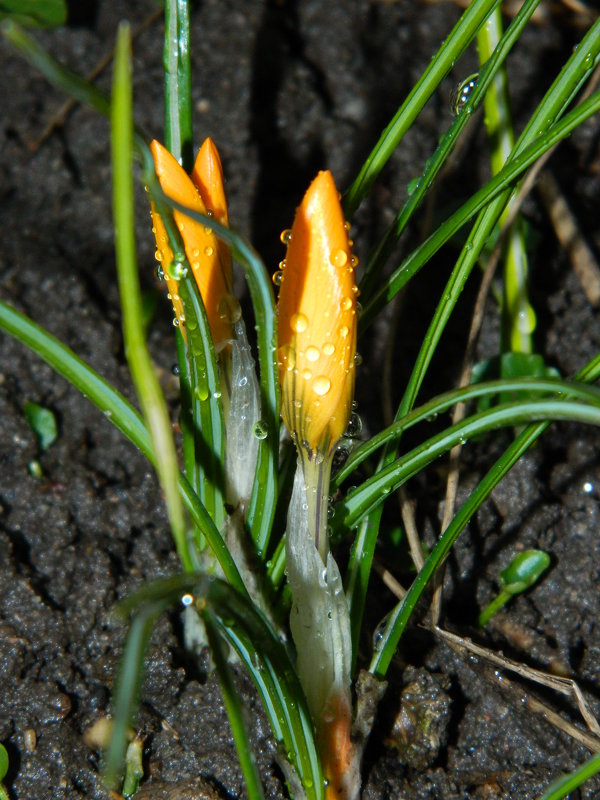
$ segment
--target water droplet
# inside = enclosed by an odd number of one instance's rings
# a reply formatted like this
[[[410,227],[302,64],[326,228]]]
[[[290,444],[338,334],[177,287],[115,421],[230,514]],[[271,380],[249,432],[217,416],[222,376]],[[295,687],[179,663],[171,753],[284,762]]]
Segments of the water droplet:
[[[357,297],[360,296],[360,289],[357,287],[359,286],[354,285],[352,288],[352,290],[353,294]]]
[[[451,105],[451,109],[456,116],[460,114],[467,104],[473,91],[477,85],[478,73],[474,73],[461,82],[452,93],[450,101]]]
[[[361,355],[357,352],[354,356],[354,362],[355,366],[359,366],[363,363],[363,359]]]
[[[284,345],[280,347],[278,352],[279,360],[280,365],[284,366],[289,372],[293,369],[295,365],[295,350],[289,345]]]
[[[352,438],[356,437],[361,433],[363,426],[362,420],[360,416],[354,411],[351,415],[345,434],[345,436]]]
[[[197,387],[195,392],[196,396],[199,400],[203,402],[207,400],[209,396],[208,387],[204,384]]]
[[[217,390],[213,392],[213,398],[217,399],[221,398],[222,394],[221,391]]]
[[[156,276],[159,281],[163,281],[165,276],[164,277],[164,272],[163,268],[160,264],[156,269]]]
[[[335,346],[330,342],[326,342],[323,346],[322,351],[324,355],[328,356],[333,355],[333,354],[335,350]]]
[[[168,272],[170,277],[177,281],[181,280],[187,276],[188,270],[187,266],[179,261],[173,261],[168,267]]]
[[[340,303],[340,307],[342,311],[349,311],[352,307],[353,303],[352,298],[348,297],[343,297]]]
[[[171,369],[172,374],[175,376],[179,376],[181,372],[180,368],[178,364],[174,364]]]
[[[162,252],[161,251],[157,249],[155,252],[155,259],[159,262],[161,262],[163,258]]]
[[[336,267],[342,267],[346,264],[348,260],[348,256],[345,250],[339,248],[331,251],[329,258],[331,264]]]
[[[214,253],[214,248],[211,246],[206,246],[204,250],[204,253],[207,257],[211,258]]]
[[[304,314],[300,313],[296,313],[291,317],[290,322],[290,326],[296,333],[301,333],[307,330],[308,324],[308,319]]]
[[[280,241],[285,245],[289,245],[290,242],[292,237],[292,233],[290,229],[285,229],[281,232],[280,237]]]
[[[268,435],[268,427],[265,421],[259,419],[255,424],[253,428],[253,434],[257,439],[262,440],[266,439]]]
[[[317,347],[310,345],[306,350],[305,354],[307,359],[312,362],[316,362],[320,356],[320,352]]]
[[[517,326],[520,332],[527,335],[534,332],[536,325],[536,316],[533,308],[529,305],[519,311],[517,318]]]
[[[236,297],[230,294],[225,294],[218,303],[217,311],[219,318],[224,321],[231,323],[235,323],[241,319],[242,313],[240,304]]]
[[[179,318],[175,317],[173,320],[173,326],[178,327],[180,327],[180,322]]]
[[[276,270],[272,275],[272,280],[274,285],[276,286],[280,286],[283,276],[283,270]]]
[[[200,255],[200,251],[199,248],[193,248],[191,252],[192,257],[197,259]]]
[[[594,487],[592,483],[588,481],[586,481],[583,485],[583,491],[588,494],[592,492]]]
[[[312,386],[315,393],[321,396],[326,395],[329,391],[331,387],[331,383],[330,379],[325,376],[319,376],[315,378]]]
[[[359,259],[356,255],[352,255],[350,261],[351,266],[352,268],[356,268],[357,267],[359,263]]]
[[[342,339],[347,337],[349,333],[349,328],[346,326],[344,326],[339,329],[339,335]]]
[[[309,380],[312,378],[312,372],[308,369],[304,369],[302,373],[303,378],[308,381]]]

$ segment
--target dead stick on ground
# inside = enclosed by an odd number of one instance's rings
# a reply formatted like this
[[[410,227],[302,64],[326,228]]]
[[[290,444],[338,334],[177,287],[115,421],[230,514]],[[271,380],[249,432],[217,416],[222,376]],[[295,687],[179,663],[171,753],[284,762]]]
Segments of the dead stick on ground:
[[[558,184],[551,173],[546,171],[539,178],[537,186],[538,193],[546,212],[552,223],[557,238],[567,254],[589,302],[596,309],[600,303],[600,270],[591,250],[585,241],[576,220],[559,188]]]
[[[574,699],[591,735],[564,719],[554,710],[537,699],[524,692],[504,675],[496,672],[495,677],[502,688],[516,692],[520,691],[522,704],[536,714],[540,714],[556,727],[578,741],[593,752],[600,752],[600,726],[591,711],[580,688],[574,679],[550,674],[541,670],[530,667],[479,645],[469,639],[440,628],[436,625],[425,624],[421,626],[443,640],[456,652],[460,655],[467,653],[472,657],[481,658],[505,670],[513,672],[523,678],[544,686]],[[406,591],[386,568],[375,562],[374,566],[387,588],[401,600],[406,595]]]

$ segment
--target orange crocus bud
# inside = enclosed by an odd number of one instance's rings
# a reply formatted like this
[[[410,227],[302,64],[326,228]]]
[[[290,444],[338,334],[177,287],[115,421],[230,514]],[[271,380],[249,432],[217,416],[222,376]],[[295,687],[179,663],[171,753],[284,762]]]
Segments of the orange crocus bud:
[[[174,210],[174,219],[181,233],[187,257],[204,304],[215,345],[232,338],[232,309],[239,306],[231,294],[232,280],[231,257],[226,247],[219,241],[210,227],[189,218],[182,212]],[[179,203],[201,214],[214,215],[217,221],[227,224],[227,212],[221,164],[215,145],[207,138],[199,152],[191,179],[168,150],[155,139],[150,146],[154,160],[156,173],[165,194]],[[183,309],[179,299],[177,266],[173,262],[173,256],[164,225],[159,215],[153,206],[152,216],[157,245],[157,256],[161,263],[178,322],[184,322]]]
[[[335,445],[346,429],[350,418],[355,376],[357,290],[354,273],[355,263],[337,190],[331,172],[323,171],[314,179],[297,210],[292,229],[282,234],[282,240],[288,244],[281,280],[278,307],[278,350],[280,378],[282,389],[282,416],[297,445],[313,461],[319,461],[331,454]]]

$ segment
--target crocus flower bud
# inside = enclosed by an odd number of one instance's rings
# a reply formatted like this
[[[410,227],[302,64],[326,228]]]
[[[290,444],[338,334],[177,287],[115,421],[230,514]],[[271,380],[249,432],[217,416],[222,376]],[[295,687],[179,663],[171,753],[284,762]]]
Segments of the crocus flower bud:
[[[281,234],[287,248],[281,279],[278,309],[278,350],[280,378],[282,389],[282,417],[298,447],[313,461],[318,461],[330,455],[348,425],[354,389],[356,340],[356,302],[357,290],[354,273],[355,263],[337,190],[331,173],[322,170],[312,182],[297,210],[292,229]]]
[[[181,234],[188,260],[205,307],[215,345],[231,339],[236,303],[231,295],[232,277],[231,258],[227,248],[217,238],[210,227],[189,218],[176,209],[173,216]],[[208,138],[199,151],[191,179],[168,150],[155,139],[150,146],[155,165],[156,173],[165,194],[179,203],[199,213],[213,215],[217,221],[227,224],[227,212],[221,164],[216,147]],[[177,320],[181,323],[183,319],[183,310],[178,294],[177,283],[180,278],[162,219],[153,206],[152,211],[153,224],[157,245],[157,252],[172,300]]]

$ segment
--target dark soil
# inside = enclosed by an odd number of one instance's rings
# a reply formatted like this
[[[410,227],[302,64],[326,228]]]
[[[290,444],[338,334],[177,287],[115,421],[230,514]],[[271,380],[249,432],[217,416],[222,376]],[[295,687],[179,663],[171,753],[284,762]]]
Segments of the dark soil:
[[[14,799],[106,798],[98,777],[98,755],[84,743],[83,732],[107,710],[125,630],[113,613],[116,602],[149,579],[175,573],[178,567],[155,477],[145,460],[85,399],[18,343],[0,336],[0,738],[11,756],[6,788]],[[205,0],[193,9],[195,125],[198,139],[211,134],[220,148],[228,181],[231,220],[252,240],[273,269],[282,255],[279,237],[310,179],[320,167],[331,167],[340,186],[347,186],[379,133],[460,14],[455,4],[350,0]],[[507,478],[461,538],[449,562],[445,611],[447,626],[538,668],[574,676],[597,712],[600,647],[599,438],[595,429],[555,426]],[[1,296],[33,317],[133,399],[123,354],[111,224],[108,125],[90,110],[77,107],[39,148],[34,144],[65,98],[4,46],[1,55],[2,110],[0,164]],[[507,689],[491,667],[458,654],[415,627],[406,635],[365,763],[365,798],[390,798],[536,798],[556,775],[574,768],[589,755],[585,748],[523,705],[523,692],[538,694],[570,721],[579,721],[573,703],[525,684]],[[203,680],[182,651],[180,621],[175,615],[160,622],[150,645],[139,726],[146,739],[146,768],[153,781],[177,782],[202,776],[226,798],[244,795],[243,783],[216,679]],[[532,230],[532,299],[538,313],[537,350],[567,376],[599,351],[600,327],[535,198],[525,208]],[[354,239],[363,259],[450,121],[449,98],[453,86],[475,69],[472,54],[428,107],[355,220]],[[51,51],[78,72],[88,73],[111,48],[121,19],[138,26],[156,9],[151,0],[76,2],[70,26],[38,36]],[[518,128],[580,36],[576,16],[547,9],[541,22],[526,33],[510,68]],[[593,250],[600,253],[599,125],[595,119],[569,140],[551,164]],[[515,601],[483,634],[475,632],[477,613],[494,594],[494,578],[520,548],[541,547],[552,555],[552,569],[535,590]],[[398,398],[419,339],[451,262],[445,256],[431,265],[407,298],[398,327],[393,391]],[[162,134],[161,22],[154,22],[135,41],[135,109],[139,123],[154,137]],[[410,764],[390,742],[399,710],[404,664],[422,668],[404,678],[436,701],[439,714],[429,741]],[[363,346],[358,398],[366,429],[379,429],[383,350],[388,346],[388,321]],[[247,679],[240,675],[267,797],[282,797],[285,791],[263,714]],[[448,205],[486,176],[481,120],[474,122],[470,146],[456,159],[438,208]],[[469,290],[444,341],[430,392],[448,388],[456,380],[475,289]],[[443,490],[443,466],[408,488],[430,545],[438,528]],[[22,412],[27,399],[53,409],[61,425],[58,441],[42,454]],[[493,442],[475,443],[466,450],[460,499],[511,438],[506,433]],[[149,340],[166,387],[174,357],[168,305],[164,300]],[[154,253],[145,198],[139,190],[139,258],[146,288],[153,289]],[[366,646],[377,621],[391,606],[393,599],[375,578]],[[491,303],[481,355],[498,350],[497,313]],[[402,578],[397,553],[385,551],[386,565]],[[600,780],[583,787],[580,798],[599,797]],[[43,478],[29,474],[34,460],[41,464]],[[399,513],[392,500],[388,520],[394,525]],[[108,90],[109,73],[98,80]]]

